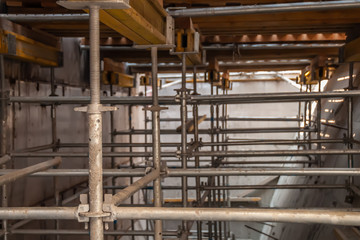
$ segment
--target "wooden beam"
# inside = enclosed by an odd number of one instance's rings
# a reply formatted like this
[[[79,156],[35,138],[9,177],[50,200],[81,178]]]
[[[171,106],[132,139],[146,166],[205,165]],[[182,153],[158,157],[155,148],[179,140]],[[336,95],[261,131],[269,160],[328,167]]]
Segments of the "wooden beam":
[[[160,4],[158,0],[130,0],[131,9],[110,9],[100,10],[100,21],[117,32],[126,37],[137,44],[143,45],[158,44],[166,44],[166,18],[167,14]]]
[[[38,31],[34,32],[19,25],[12,23],[5,19],[0,19],[0,42],[3,44],[0,44],[0,54],[3,54],[9,57],[18,59],[24,61],[28,61],[32,62],[37,63],[44,66],[57,66],[61,63],[62,57],[59,46],[56,46],[48,45],[51,44],[55,45],[55,42],[50,41],[54,38],[49,37],[47,44],[43,43],[48,36],[48,34],[42,34]],[[37,37],[31,38],[28,36],[35,36]],[[60,45],[57,42],[56,45]]]

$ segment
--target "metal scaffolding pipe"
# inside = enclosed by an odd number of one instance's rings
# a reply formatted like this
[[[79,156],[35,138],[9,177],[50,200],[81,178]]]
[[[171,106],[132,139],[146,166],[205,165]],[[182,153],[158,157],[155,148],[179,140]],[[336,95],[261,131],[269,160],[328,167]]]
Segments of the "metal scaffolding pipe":
[[[289,121],[290,122],[295,122],[302,121],[302,119],[300,118],[289,118],[283,117],[285,118],[266,117],[219,117],[219,120],[222,121],[226,120],[229,121],[259,121],[280,122],[284,121],[285,122]],[[181,119],[177,118],[163,118],[165,119],[160,119],[161,122],[174,122],[181,121]],[[204,121],[211,121],[211,118],[205,118]]]
[[[335,1],[313,2],[307,2],[285,3],[257,5],[240,6],[222,7],[198,8],[187,9],[183,9],[168,11],[169,14],[174,17],[202,17],[225,16],[235,15],[256,14],[267,14],[286,13],[304,11],[321,11],[332,10],[347,9],[360,8],[360,1],[356,0],[343,0],[341,1]]]
[[[115,194],[112,198],[112,203],[116,206],[120,204],[129,198],[139,190],[146,186],[147,185],[151,182],[160,177],[160,172],[159,170],[155,170],[150,173],[146,175],[129,186]]]
[[[356,155],[360,155],[360,149],[351,149],[341,150],[335,149],[337,150],[326,149],[328,150],[279,150],[257,151],[217,151],[219,152],[208,151],[194,152],[192,156],[205,156],[228,157],[258,157],[263,156],[261,157],[268,156],[296,156],[319,155],[349,155],[351,154]]]
[[[292,184],[294,185],[242,185],[222,186],[205,186],[201,188],[204,190],[250,190],[257,189],[261,190],[270,189],[346,189],[349,187],[345,185],[308,185],[310,184],[302,185],[298,185]]]
[[[9,183],[13,182],[18,179],[29,175],[33,173],[43,171],[55,166],[57,166],[61,163],[61,159],[60,157],[56,157],[56,158],[28,167],[18,170],[16,170],[10,173],[0,176],[0,186]]]
[[[273,93],[265,93],[243,94],[232,94],[228,95],[212,96],[191,96],[191,100],[198,102],[199,104],[222,103],[234,104],[243,103],[254,103],[277,102],[282,102],[287,101],[292,102],[317,100],[323,98],[335,98],[352,97],[356,97],[360,96],[360,90],[355,90],[351,91],[335,92],[337,91],[329,92],[295,92]]]
[[[0,219],[15,220],[23,219],[42,220],[51,220],[55,219],[68,220],[77,220],[77,215],[78,207],[10,207],[8,208],[0,208]]]
[[[292,128],[255,128],[225,129],[218,128],[210,129],[199,129],[199,134],[229,134],[260,133],[277,133],[300,132],[315,132],[318,130],[311,128],[302,128],[294,127]],[[151,129],[147,130],[143,129],[131,129],[133,130],[116,131],[112,133],[115,135],[136,135],[151,134]],[[174,135],[181,134],[181,132],[179,132],[175,129],[163,129],[159,132],[163,135]]]
[[[333,98],[356,97],[360,96],[360,90],[351,90],[353,91],[333,92],[296,92],[274,93],[265,93],[243,94],[224,95],[214,96],[207,95],[201,96],[191,96],[188,102],[191,105],[194,101],[198,104],[223,103],[231,104],[248,103],[289,102],[310,101],[325,98]],[[87,104],[91,101],[89,97],[72,97],[68,96],[64,97],[53,97],[49,96],[47,97],[10,97],[9,101],[19,103],[30,103],[53,104]],[[101,97],[101,104],[134,105],[152,105],[152,97],[146,97],[134,96],[132,97]],[[159,98],[159,105],[178,105],[173,96],[163,96]]]
[[[360,149],[344,149],[346,150],[337,149],[335,150],[327,149],[325,150],[279,150],[257,151],[205,151],[193,152],[191,155],[195,157],[198,156],[202,157],[206,156],[227,157],[247,157],[286,156],[296,156],[319,155],[360,155]],[[23,158],[35,157],[39,158],[40,157],[86,157],[90,154],[86,153],[66,152],[45,152],[27,153],[13,153],[9,156],[14,157],[25,157]],[[150,157],[153,155],[151,153],[139,152],[107,152],[103,153],[103,157]],[[161,157],[178,157],[177,153],[168,151],[166,152],[161,152]]]
[[[186,78],[186,53],[182,54],[182,80],[181,89],[177,92],[179,93],[180,91],[180,97],[181,105],[180,109],[181,119],[181,166],[183,170],[187,169],[187,114],[187,99]],[[182,199],[183,207],[187,207],[188,198],[187,185],[187,177],[183,175],[182,180]],[[183,222],[183,230],[187,231],[186,223],[187,222]]]
[[[151,219],[174,220],[210,221],[230,221],[253,222],[276,222],[299,223],[325,224],[336,225],[342,225],[357,226],[360,220],[360,212],[355,210],[349,211],[329,209],[322,210],[288,209],[229,209],[199,208],[172,208],[130,207],[123,207],[119,208],[115,208],[114,213],[117,219]]]
[[[189,169],[185,170],[179,169],[168,169],[166,173],[166,177],[180,177],[185,176],[190,177],[227,176],[269,176],[274,175],[295,176],[360,176],[360,168],[283,168],[209,168],[207,169]],[[86,169],[50,169],[50,170],[34,173],[29,175],[35,177],[52,177],[56,176],[61,177],[87,177],[90,172]],[[141,177],[145,176],[145,171],[142,169],[103,169],[103,177]],[[0,169],[0,176],[17,170],[12,169]]]
[[[90,11],[90,22],[89,20],[90,28],[90,103],[87,108],[89,129],[89,198],[89,203],[90,213],[97,214],[102,213],[103,209],[103,176],[102,172],[103,168],[102,147],[102,106],[100,103],[100,48],[99,50],[100,42],[100,20],[99,13],[100,9],[98,5],[92,5],[89,7]],[[90,220],[90,240],[103,240],[104,236],[103,221],[101,217],[92,217]]]
[[[86,230],[76,230],[70,229],[66,230],[62,229],[61,230],[43,229],[14,229],[16,230],[11,230],[11,234],[22,235],[87,235],[90,233]],[[114,230],[112,231],[106,231],[105,230],[104,235],[125,236],[150,236],[154,235],[154,232],[150,231],[118,231]],[[178,233],[175,231],[164,231],[162,236],[177,236]]]
[[[89,14],[0,14],[0,18],[5,18],[11,21],[16,22],[35,22],[62,21],[88,21],[89,19]]]
[[[208,169],[188,169],[184,171],[180,169],[175,169],[169,170],[168,177],[180,177],[185,175],[189,177],[194,177],[198,176],[202,177],[213,176],[279,176],[330,176],[360,176],[360,168],[354,168],[350,169],[346,168],[290,168],[224,168],[210,168]]]
[[[313,185],[307,184],[303,185],[297,184],[292,184],[290,185],[241,185],[219,186],[203,186],[199,189],[204,190],[242,190],[263,189],[346,189],[350,186],[346,185],[319,185],[315,184]],[[163,186],[162,190],[163,189],[168,190],[181,190],[181,186]],[[126,187],[122,186],[106,186],[105,189],[123,189]],[[188,186],[188,190],[196,190],[196,186]],[[153,188],[152,186],[149,186],[142,188],[152,190]]]
[[[156,172],[158,173],[156,178],[154,178],[154,193],[153,191],[154,199],[154,207],[162,207],[162,195],[160,174],[161,162],[161,154],[160,123],[160,112],[158,90],[158,76],[157,78],[158,70],[158,49],[155,47],[151,47],[152,72],[152,99],[153,103],[152,116],[152,132],[153,162],[153,166]],[[154,233],[154,240],[162,240],[162,231],[163,225],[161,220],[155,220]]]
[[[201,146],[220,146],[243,145],[298,145],[309,144],[309,143],[313,144],[318,143],[326,144],[339,143],[343,143],[351,140],[343,139],[323,139],[317,140],[319,139],[293,140],[294,139],[288,140],[289,139],[268,140],[260,139],[262,140],[254,139],[249,140],[233,141],[215,143],[207,142],[201,142]],[[148,147],[152,147],[152,143],[103,143],[103,148],[108,147]],[[79,148],[84,147],[82,148],[88,147],[88,143],[61,143],[56,146],[62,148]],[[171,142],[165,142],[161,143],[161,147],[180,147],[181,143]],[[188,143],[189,146],[192,143]]]

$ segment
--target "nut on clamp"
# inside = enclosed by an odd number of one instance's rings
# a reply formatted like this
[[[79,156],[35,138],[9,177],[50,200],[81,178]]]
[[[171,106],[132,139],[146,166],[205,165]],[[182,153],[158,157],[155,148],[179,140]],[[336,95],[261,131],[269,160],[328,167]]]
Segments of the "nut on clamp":
[[[114,210],[115,206],[112,201],[112,194],[106,194],[104,195],[103,212],[109,215],[103,218],[103,222],[105,223],[105,229],[108,230],[109,228],[109,223],[115,222],[116,220],[116,214],[113,213],[115,212]]]
[[[80,107],[76,107],[75,106],[74,111],[81,112],[86,112],[90,114],[95,113],[99,113],[103,112],[114,111],[118,110],[118,108],[113,106],[104,106],[101,104],[90,104],[87,106]]]
[[[103,220],[105,223],[105,228],[106,230],[110,228],[109,227],[106,220],[109,217],[111,217],[112,213],[103,211],[104,212],[90,212],[90,207],[88,201],[88,195],[86,194],[81,194],[80,197],[80,205],[78,206],[77,215],[78,222],[84,222],[85,224],[85,229],[88,229],[89,227],[90,218],[103,218]]]

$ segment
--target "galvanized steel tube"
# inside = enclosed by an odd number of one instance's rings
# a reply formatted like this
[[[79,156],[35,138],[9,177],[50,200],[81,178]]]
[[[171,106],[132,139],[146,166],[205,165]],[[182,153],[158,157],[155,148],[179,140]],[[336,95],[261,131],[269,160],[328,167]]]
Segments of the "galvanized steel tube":
[[[155,47],[151,47],[152,69],[152,98],[153,102],[152,117],[152,132],[153,162],[153,166],[158,173],[160,172],[161,164],[161,153],[160,130],[160,114],[158,94],[158,80],[157,76],[158,72],[158,59],[157,53],[158,49]],[[154,180],[154,207],[162,207],[162,195],[160,173]],[[161,220],[155,220],[154,235],[154,240],[162,240],[162,228],[163,228]]]
[[[0,176],[0,185],[2,185],[13,182],[18,179],[29,175],[33,173],[49,169],[50,168],[59,165],[61,162],[61,158],[58,157],[51,160],[46,161],[32,166],[17,170],[14,171],[10,173]]]
[[[199,8],[184,9],[169,11],[168,12],[171,16],[176,17],[202,17],[225,16],[235,15],[258,14],[267,14],[286,13],[304,11],[317,11],[332,10],[347,9],[360,8],[360,1],[356,0],[344,0],[340,1],[335,1],[313,2],[282,3],[274,4],[265,4],[253,5],[241,6],[221,7]]]
[[[100,29],[99,6],[93,5],[90,8],[90,92],[91,98],[88,107],[89,135],[89,204],[91,213],[102,213],[103,209],[103,189],[102,156],[102,120],[100,98],[100,52],[99,48],[100,44]],[[101,217],[94,217],[90,219],[90,240],[104,240],[103,227],[103,221]]]
[[[114,209],[117,219],[151,219],[174,220],[215,221],[230,221],[253,222],[276,222],[299,223],[324,224],[339,225],[357,226],[360,221],[360,212],[355,210],[349,211],[329,209],[322,210],[288,209],[226,209],[204,208],[174,208],[124,207]]]

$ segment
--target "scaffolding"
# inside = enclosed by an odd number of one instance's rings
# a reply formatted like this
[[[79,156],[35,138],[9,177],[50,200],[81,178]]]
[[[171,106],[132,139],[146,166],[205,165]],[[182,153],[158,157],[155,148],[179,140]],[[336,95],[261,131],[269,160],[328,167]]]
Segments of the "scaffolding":
[[[193,90],[186,89],[186,52],[182,56],[182,83],[175,96],[158,97],[157,46],[151,46],[152,66],[152,97],[100,97],[99,5],[90,6],[90,50],[91,54],[90,97],[37,97],[25,96],[9,97],[6,91],[4,71],[4,58],[0,55],[1,79],[1,158],[0,183],[2,187],[2,206],[0,210],[0,218],[3,222],[3,235],[5,240],[11,234],[73,235],[85,235],[90,233],[90,240],[100,240],[107,236],[146,236],[155,239],[173,238],[186,239],[192,236],[198,239],[227,239],[232,237],[229,222],[278,222],[324,224],[355,226],[360,220],[360,212],[356,209],[285,209],[231,208],[229,197],[231,190],[248,189],[345,189],[356,195],[359,191],[354,184],[354,177],[360,176],[360,169],[354,167],[354,155],[360,155],[360,150],[353,147],[357,142],[353,137],[353,98],[360,96],[360,91],[353,89],[353,63],[349,63],[349,86],[347,91],[321,92],[311,92],[309,85],[306,92],[290,93],[240,94],[230,95],[225,91],[220,96],[219,89],[211,85],[211,95],[204,96],[198,95],[196,76],[197,70],[194,66]],[[10,152],[6,148],[6,113],[7,105],[16,103],[31,104],[51,104],[52,114],[52,144]],[[6,184],[28,175],[52,177],[56,178],[80,176],[88,177],[88,187],[67,199],[60,199],[60,193],[55,191],[56,207],[8,207]],[[74,110],[88,113],[89,143],[64,143],[58,141],[56,131],[56,107],[62,104],[74,105],[89,104]],[[281,104],[287,102],[299,102],[299,116],[284,118],[227,118],[227,105],[234,104],[273,103]],[[324,139],[321,135],[321,103],[322,99],[346,99],[348,111],[347,135],[341,139]],[[349,178],[344,184],[300,185],[229,185],[229,176],[343,176]],[[111,123],[111,143],[102,143],[102,113],[116,111],[118,105],[127,105],[131,116],[131,108],[136,105],[145,106],[145,129],[133,129],[130,119],[129,130],[123,131],[116,131]],[[56,229],[18,229],[28,220],[68,220],[82,222],[88,230],[72,230],[60,229],[60,225],[56,224]],[[299,123],[297,128],[227,128],[228,121],[276,121],[280,122],[293,121]],[[281,132],[302,133],[302,139],[290,139],[232,140],[227,137],[228,134],[250,133],[278,133]],[[227,147],[245,145],[279,145],[298,146],[297,150],[243,151],[230,151]],[[89,158],[89,169],[48,169],[60,164],[61,160],[69,157]],[[6,169],[6,162],[17,158],[54,158],[39,164],[23,169]],[[306,156],[309,160],[293,161],[226,161],[231,157],[271,157],[274,156]],[[344,155],[348,157],[348,168],[324,168],[322,156],[328,155]],[[181,190],[181,207],[173,207],[163,206],[162,191]],[[153,203],[146,202],[141,206],[129,206],[124,202],[140,190],[144,191],[144,195],[153,194]],[[199,129],[198,105],[206,105],[210,107],[210,129]],[[180,116],[176,118],[161,118],[161,112],[169,105],[180,106]],[[242,167],[242,165],[259,164],[280,164],[290,163],[303,164],[303,168],[295,167]],[[160,121],[181,121],[181,131],[160,129]],[[166,134],[181,134],[181,142],[171,142],[161,143],[160,136]],[[166,219],[183,221],[177,230],[164,229],[163,223]],[[131,229],[127,231],[117,229],[116,220],[131,220]],[[115,157],[126,157],[130,158],[129,165],[118,169],[114,162]],[[194,131],[189,133],[187,129],[188,106],[192,106]],[[162,186],[163,178],[172,178],[181,179],[180,186]],[[323,145],[341,142],[346,145],[346,149],[322,149]],[[146,220],[147,231],[136,230],[135,225],[136,220]],[[129,143],[116,143],[114,139],[116,135],[129,135]],[[61,148],[87,148],[90,152],[62,152]],[[130,184],[126,186],[116,186],[116,178],[130,178]],[[136,165],[132,159],[136,157],[142,157],[150,160],[146,164]],[[112,169],[103,169],[103,158],[112,158]],[[131,138],[135,135],[145,135],[145,143],[134,143]],[[76,199],[80,199],[80,205],[69,207],[60,207]],[[201,134],[210,135],[211,140],[205,143],[200,139]],[[188,196],[188,190],[195,190],[196,199],[191,200]],[[181,168],[172,168],[170,162],[181,162]],[[114,149],[120,147],[129,148],[128,152],[118,152]],[[9,227],[8,220],[22,220]],[[177,148],[177,151],[161,151],[165,148]],[[193,142],[187,142],[188,135],[193,134]],[[310,111],[316,103],[315,117]],[[145,151],[132,151],[141,146]],[[151,112],[151,120],[147,119],[147,111]],[[54,81],[51,81],[52,92],[54,96]],[[152,124],[151,130],[146,125],[150,120]],[[212,150],[204,151],[200,147],[208,147]],[[194,179],[194,185],[189,184],[189,178]],[[102,148],[110,148],[110,152],[105,152]],[[104,182],[111,182],[111,185],[104,186]],[[153,142],[147,142],[150,135]],[[141,177],[135,181],[133,177]],[[41,152],[49,149],[54,151]],[[115,121],[112,115],[111,122]],[[205,167],[204,162],[210,167]]]

